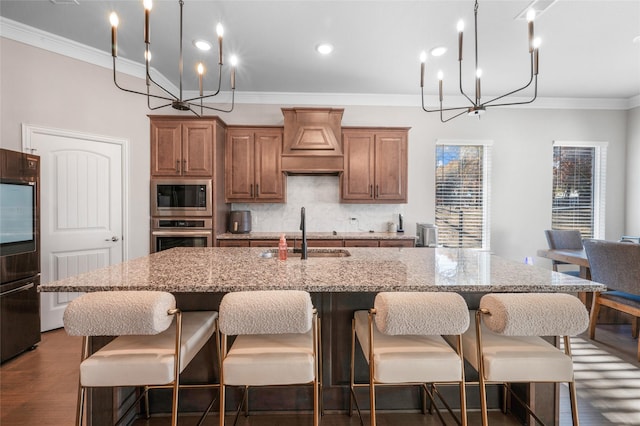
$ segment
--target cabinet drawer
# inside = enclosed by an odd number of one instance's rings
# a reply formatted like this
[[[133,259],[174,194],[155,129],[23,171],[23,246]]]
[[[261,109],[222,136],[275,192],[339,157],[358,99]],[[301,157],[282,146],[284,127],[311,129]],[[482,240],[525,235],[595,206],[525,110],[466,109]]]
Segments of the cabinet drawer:
[[[248,240],[218,240],[218,243],[219,247],[250,247],[250,241]]]
[[[379,247],[379,242],[378,240],[368,239],[346,239],[344,242],[345,247]]]
[[[380,247],[414,247],[416,243],[412,240],[408,240],[405,239],[401,240],[380,240]]]
[[[332,240],[320,239],[307,239],[307,247],[314,247],[318,248],[329,247],[343,247],[343,240],[336,240],[330,239]],[[295,248],[301,248],[301,239],[295,239],[295,241],[288,240],[289,245],[291,248],[291,244],[295,243]]]
[[[279,240],[272,239],[270,240],[251,240],[250,243],[250,247],[278,247],[279,243]]]

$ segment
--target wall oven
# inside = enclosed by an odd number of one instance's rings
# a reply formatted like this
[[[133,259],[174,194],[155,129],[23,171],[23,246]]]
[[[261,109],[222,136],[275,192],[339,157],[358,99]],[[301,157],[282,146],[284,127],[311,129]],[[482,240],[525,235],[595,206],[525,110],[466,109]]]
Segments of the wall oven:
[[[1,149],[0,154],[0,321],[1,327],[0,352],[0,363],[36,345],[40,340],[40,306],[37,288],[39,284],[40,272],[39,156]]]
[[[196,218],[190,218],[186,219],[178,218],[152,218],[151,243],[151,252],[156,252],[176,247],[210,247],[214,244],[214,239],[212,227],[212,219]]]
[[[150,192],[151,196],[151,216],[176,217],[211,216],[213,212],[212,205],[212,181],[209,179],[152,179]]]

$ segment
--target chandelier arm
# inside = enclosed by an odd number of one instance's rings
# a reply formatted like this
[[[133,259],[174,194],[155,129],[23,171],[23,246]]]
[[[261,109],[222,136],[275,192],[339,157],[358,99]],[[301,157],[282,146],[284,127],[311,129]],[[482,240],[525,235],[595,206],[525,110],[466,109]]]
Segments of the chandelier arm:
[[[170,100],[174,100],[178,101],[180,99],[179,98],[175,96],[175,95],[158,83],[153,79],[148,71],[147,72],[147,77],[151,83],[152,83],[157,87],[172,97],[171,98],[161,97],[163,99]],[[146,96],[150,96],[157,97],[159,96],[152,95],[150,94]]]
[[[459,86],[460,92],[472,105],[477,106],[475,102],[470,99],[468,95],[464,92],[462,84],[462,60],[460,60],[459,63]]]
[[[149,97],[153,97],[158,99],[169,100],[173,100],[170,98],[164,97],[162,96],[145,93],[125,88],[119,85],[116,78],[116,59],[114,56],[113,61],[113,78],[115,86],[119,89],[126,92],[143,95]]]
[[[534,80],[534,93],[533,98],[527,101],[516,102],[506,103],[502,103],[493,105],[489,105],[490,107],[503,106],[519,105],[528,104],[534,102],[537,98],[537,75]]]
[[[524,86],[510,92],[494,98],[490,100],[483,103],[482,106],[495,106],[504,105],[506,104],[487,105],[505,97],[512,95],[529,87],[534,80],[533,65],[533,54],[531,54],[531,74],[529,82]],[[537,87],[537,76],[535,76],[536,85]]]
[[[468,106],[452,107],[444,108],[428,109],[425,107],[424,100],[424,95],[421,96],[422,104],[422,109],[426,112],[450,111],[461,110],[459,109],[468,110],[469,108]],[[423,87],[421,90],[422,90],[423,93]]]
[[[469,108],[465,108],[465,110],[446,119],[443,118],[443,114],[442,113],[443,111],[447,111],[447,109],[440,109],[440,119],[442,123],[445,123],[466,113],[468,109]]]
[[[214,93],[186,99],[183,101],[189,103],[193,101],[207,99],[207,98],[215,96],[219,94],[221,90],[222,68],[222,64],[219,64],[218,87],[216,91]]]
[[[233,90],[232,93],[232,100],[230,108],[228,109],[217,108],[204,105],[197,104],[196,106],[207,109],[222,112],[229,112],[233,111],[235,104],[235,90]],[[192,105],[196,105],[194,104],[189,104]]]

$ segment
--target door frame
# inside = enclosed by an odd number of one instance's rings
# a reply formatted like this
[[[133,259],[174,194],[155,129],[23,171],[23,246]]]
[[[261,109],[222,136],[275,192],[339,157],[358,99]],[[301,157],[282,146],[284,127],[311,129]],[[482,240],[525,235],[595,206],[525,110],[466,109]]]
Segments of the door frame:
[[[129,141],[126,139],[121,139],[113,137],[93,134],[77,131],[21,123],[22,135],[22,151],[38,155],[37,150],[33,149],[31,145],[31,137],[35,134],[41,134],[53,136],[57,136],[74,139],[79,139],[112,144],[120,145],[121,151],[121,163],[122,167],[121,184],[121,196],[122,250],[123,262],[129,258],[129,220],[129,205],[128,201],[129,197]]]

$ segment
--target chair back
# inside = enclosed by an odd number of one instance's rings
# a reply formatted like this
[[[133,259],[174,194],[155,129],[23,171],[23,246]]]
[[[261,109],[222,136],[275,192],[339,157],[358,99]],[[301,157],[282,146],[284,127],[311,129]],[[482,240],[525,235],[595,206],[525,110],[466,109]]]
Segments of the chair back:
[[[587,329],[589,321],[588,313],[583,303],[576,296],[560,293],[492,293],[481,297],[480,308],[488,310],[491,315],[485,315],[483,320],[488,329],[498,334],[509,336],[571,336],[579,334]]]
[[[224,296],[219,306],[219,330],[226,335],[248,335],[271,334],[306,333],[311,329],[314,309],[309,293],[295,290],[269,290],[265,291],[245,291],[229,293]]]
[[[376,311],[375,321],[378,329],[381,333],[391,335],[455,335],[464,333],[469,328],[469,312],[465,300],[458,293],[440,292],[382,292],[377,294],[374,303]]]
[[[69,335],[84,336],[157,335],[167,329],[172,323],[174,316],[167,312],[176,308],[176,302],[174,297],[171,293],[159,291],[103,291],[84,294],[68,303],[63,316],[64,329]]]
[[[550,249],[583,249],[582,238],[579,230],[545,230],[545,234],[547,239],[548,245]]]
[[[640,295],[640,245],[621,242],[616,242],[592,239],[588,239],[583,242],[589,262],[592,280],[607,285],[608,289],[616,290],[636,295]]]

